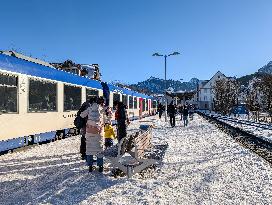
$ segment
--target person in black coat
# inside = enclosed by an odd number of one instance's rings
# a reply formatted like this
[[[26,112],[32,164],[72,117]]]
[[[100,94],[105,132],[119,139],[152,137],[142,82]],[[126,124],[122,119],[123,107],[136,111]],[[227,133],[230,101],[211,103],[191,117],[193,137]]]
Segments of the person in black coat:
[[[163,105],[160,103],[159,103],[157,108],[159,115],[160,120],[163,112]]]
[[[168,112],[170,119],[170,124],[173,128],[175,125],[175,117],[176,111],[175,107],[173,103],[173,101],[172,101],[169,106],[168,108]]]
[[[183,116],[184,126],[186,127],[188,124],[188,117],[189,111],[188,113],[188,108],[185,106],[183,110]]]
[[[181,119],[180,119],[182,122],[183,110],[183,106],[181,104],[178,108],[180,116],[181,116]]]
[[[81,158],[84,160],[86,159],[86,137],[85,139],[86,131],[86,126],[87,118],[83,120],[85,120],[84,126],[80,129],[81,138],[80,149]],[[77,116],[78,116],[90,106],[90,102],[96,100],[96,96],[90,96],[89,95],[90,99],[82,104],[78,112],[77,111]]]
[[[117,122],[117,134],[118,142],[120,142],[125,136],[126,138],[127,132],[127,126],[130,122],[127,114],[126,105],[125,105],[121,102],[116,101],[115,103],[114,101],[114,106],[116,107],[115,118],[115,119]]]

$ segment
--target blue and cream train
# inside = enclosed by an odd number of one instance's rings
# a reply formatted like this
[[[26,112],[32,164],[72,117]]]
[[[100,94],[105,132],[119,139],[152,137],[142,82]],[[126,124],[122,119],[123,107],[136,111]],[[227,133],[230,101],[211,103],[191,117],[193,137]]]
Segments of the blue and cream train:
[[[75,131],[73,122],[78,109],[82,103],[86,101],[87,97],[90,95],[104,96],[107,91],[110,106],[112,107],[115,100],[123,101],[127,105],[129,117],[135,119],[156,113],[156,102],[152,97],[130,90],[122,88],[109,84],[76,75],[50,67],[32,62],[12,56],[4,54],[0,54],[0,152],[2,152],[35,143],[41,143],[46,141],[55,140]]]

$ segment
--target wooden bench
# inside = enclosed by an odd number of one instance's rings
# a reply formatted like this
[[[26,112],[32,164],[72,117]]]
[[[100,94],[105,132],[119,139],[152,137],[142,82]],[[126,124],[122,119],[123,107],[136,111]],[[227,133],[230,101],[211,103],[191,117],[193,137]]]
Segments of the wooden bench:
[[[152,158],[148,157],[148,153],[151,153],[152,149],[152,145],[151,140],[152,138],[151,129],[146,129],[148,130],[136,132],[135,134],[131,134],[121,140],[119,144],[108,149],[103,152],[103,155],[111,161],[112,165],[120,169],[126,174],[128,178],[131,178],[133,174],[140,172],[146,168],[154,164],[158,164],[159,160]]]

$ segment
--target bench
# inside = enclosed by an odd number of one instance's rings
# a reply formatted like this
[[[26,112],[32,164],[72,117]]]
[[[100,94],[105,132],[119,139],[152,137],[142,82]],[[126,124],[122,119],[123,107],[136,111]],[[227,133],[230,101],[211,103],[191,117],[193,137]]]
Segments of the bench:
[[[108,158],[111,162],[113,166],[118,168],[126,174],[128,178],[131,178],[133,174],[140,172],[151,165],[158,164],[160,160],[150,157],[152,152],[152,145],[151,141],[152,137],[151,130],[150,128],[148,129],[139,131],[133,134],[128,135],[127,137],[122,139],[119,144],[109,148],[103,152],[104,157]]]

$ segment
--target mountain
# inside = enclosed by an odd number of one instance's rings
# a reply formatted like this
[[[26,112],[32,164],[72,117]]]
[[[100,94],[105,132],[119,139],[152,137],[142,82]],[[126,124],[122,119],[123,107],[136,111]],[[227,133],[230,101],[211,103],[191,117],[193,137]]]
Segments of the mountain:
[[[151,77],[145,81],[139,82],[136,84],[132,84],[129,86],[130,88],[135,90],[142,91],[149,93],[161,94],[164,93],[165,88],[172,88],[174,91],[185,90],[187,91],[196,89],[197,86],[199,81],[197,78],[193,78],[188,82],[183,82],[176,80],[174,80],[170,79],[165,81],[165,80],[159,78]],[[166,87],[165,85],[166,83]]]
[[[254,78],[260,78],[264,76],[264,75],[268,75],[268,74],[272,75],[272,61],[270,61],[270,62],[261,68],[256,72],[253,74],[243,76],[239,78],[237,78],[237,80],[241,85],[248,86],[249,82]]]
[[[246,86],[248,86],[250,81],[254,78],[260,78],[265,75],[268,75],[264,73],[262,73],[256,72],[256,73],[248,75],[243,76],[239,78],[237,78],[237,80],[240,84],[241,85],[248,87]]]
[[[171,80],[173,79],[166,80],[166,87],[165,84],[165,80],[151,76],[150,78],[144,81],[133,84],[126,86],[134,90],[148,94],[152,94],[152,93],[156,94],[160,94],[164,93],[165,87],[168,88],[166,89],[171,88],[175,91],[186,90],[184,91],[194,90],[196,89],[199,82],[199,79],[195,78],[193,78],[188,82],[183,82],[176,80]],[[240,84],[245,86],[247,87],[250,81],[254,78],[259,78],[264,76],[265,75],[271,74],[272,76],[272,61],[270,61],[270,62],[261,68],[256,72],[252,74],[243,76],[239,78],[237,78],[237,80]]]
[[[272,74],[272,61],[269,62],[269,63],[258,70],[258,73],[261,73]]]

